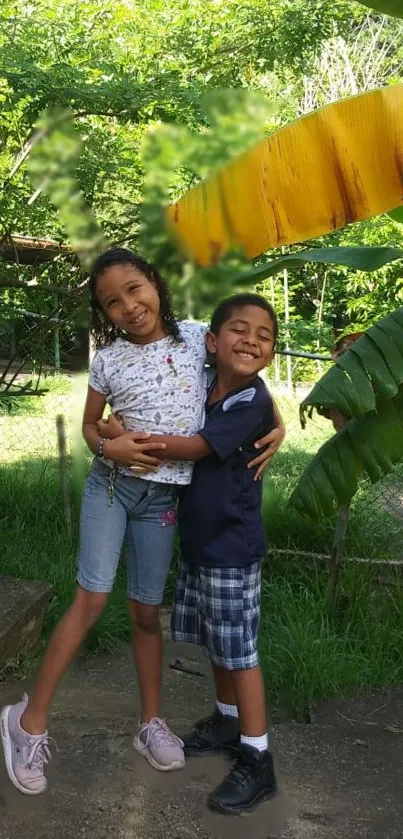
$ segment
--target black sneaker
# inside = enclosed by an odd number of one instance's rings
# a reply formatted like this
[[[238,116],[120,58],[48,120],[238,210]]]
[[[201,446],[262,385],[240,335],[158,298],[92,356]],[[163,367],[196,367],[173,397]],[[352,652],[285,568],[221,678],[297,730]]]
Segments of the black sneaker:
[[[238,756],[236,762],[226,778],[211,794],[208,800],[209,807],[213,810],[229,814],[240,814],[252,812],[258,804],[276,795],[277,787],[272,754],[268,751],[260,752],[256,749],[246,744],[241,744],[238,749]]]
[[[201,756],[224,750],[233,748],[239,746],[239,724],[238,719],[227,715],[223,715],[217,708],[212,715],[195,723],[194,729],[183,737],[185,755],[189,757]]]

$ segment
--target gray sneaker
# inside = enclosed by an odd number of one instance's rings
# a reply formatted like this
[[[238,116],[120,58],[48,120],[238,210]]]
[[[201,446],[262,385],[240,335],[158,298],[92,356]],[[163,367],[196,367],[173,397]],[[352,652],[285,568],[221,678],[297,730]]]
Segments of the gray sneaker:
[[[165,721],[159,718],[153,718],[151,721],[140,726],[137,734],[134,739],[133,744],[134,748],[145,757],[154,768],[161,771],[166,771],[177,770],[183,768],[185,764],[185,759],[183,747],[183,741],[171,731]]]
[[[32,735],[26,732],[21,728],[20,721],[28,703],[28,697],[25,693],[22,700],[19,704],[4,707],[1,713],[0,722],[1,737],[3,746],[7,772],[11,781],[18,790],[27,795],[37,795],[43,793],[47,787],[47,780],[44,773],[44,766],[51,759],[50,740],[47,731],[40,735]]]

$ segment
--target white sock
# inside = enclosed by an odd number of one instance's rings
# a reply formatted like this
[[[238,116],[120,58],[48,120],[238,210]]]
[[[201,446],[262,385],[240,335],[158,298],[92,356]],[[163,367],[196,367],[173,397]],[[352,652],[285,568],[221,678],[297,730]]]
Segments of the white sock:
[[[238,717],[238,709],[236,705],[234,705],[223,703],[216,699],[216,704],[219,711],[224,715],[230,716],[236,718]]]
[[[267,733],[259,737],[252,737],[246,736],[242,734],[240,738],[241,744],[246,744],[256,749],[260,752],[267,751],[269,746],[268,741],[268,737]]]

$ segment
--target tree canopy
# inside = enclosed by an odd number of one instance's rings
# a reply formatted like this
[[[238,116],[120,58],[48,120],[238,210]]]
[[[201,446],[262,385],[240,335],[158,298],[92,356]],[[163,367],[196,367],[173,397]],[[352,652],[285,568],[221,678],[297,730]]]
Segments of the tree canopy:
[[[126,0],[112,3],[99,0],[33,0],[28,5],[19,0],[5,0],[0,9],[0,235],[12,233],[67,241],[63,219],[43,189],[34,184],[27,165],[38,119],[44,110],[57,106],[72,108],[82,145],[77,164],[77,177],[84,196],[108,240],[147,248],[140,226],[157,193],[161,198],[171,201],[223,160],[223,154],[236,154],[256,138],[303,113],[341,97],[402,79],[403,52],[402,23],[394,18],[384,18],[360,4],[339,0],[250,0]],[[303,267],[290,279],[292,318],[297,326],[315,324],[325,275],[326,289],[322,309],[323,322],[340,329],[350,323],[363,323],[395,306],[403,298],[401,268],[396,263],[369,276],[339,268]],[[0,293],[0,313],[3,318],[10,303],[27,307],[33,292],[4,287],[12,280],[73,286],[82,280],[77,263],[63,257],[39,267],[2,263]],[[176,262],[166,253],[168,276],[181,311],[205,316],[218,292],[214,271],[193,280],[190,267],[181,275]],[[402,228],[384,216],[344,230],[315,244],[402,245]],[[242,116],[242,97],[231,99],[219,92],[227,88],[254,91],[256,96],[253,112]],[[37,309],[50,311],[54,303],[52,295],[34,293]],[[230,259],[220,274],[230,282],[234,267]],[[202,156],[194,138],[208,138]],[[217,99],[206,109],[206,96],[213,91]],[[281,310],[280,289],[275,289]]]

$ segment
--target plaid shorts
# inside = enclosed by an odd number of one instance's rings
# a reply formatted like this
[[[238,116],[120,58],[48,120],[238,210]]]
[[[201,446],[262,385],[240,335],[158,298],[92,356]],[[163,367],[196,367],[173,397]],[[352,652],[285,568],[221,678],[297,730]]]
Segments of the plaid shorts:
[[[174,605],[171,622],[172,637],[174,641],[196,644],[205,648],[211,661],[226,670],[245,670],[257,666],[259,662],[257,647],[260,613],[261,575],[261,560],[243,568],[209,568],[188,565],[181,559],[177,580]]]

